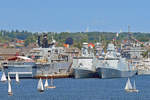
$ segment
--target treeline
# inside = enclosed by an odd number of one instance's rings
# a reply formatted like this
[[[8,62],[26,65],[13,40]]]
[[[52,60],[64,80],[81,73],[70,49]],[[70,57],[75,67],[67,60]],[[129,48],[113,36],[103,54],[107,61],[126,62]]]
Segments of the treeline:
[[[68,37],[70,37],[72,38],[74,42],[73,46],[78,47],[80,48],[82,43],[85,42],[90,42],[94,43],[99,42],[108,42],[113,40],[114,39],[119,42],[128,38],[128,33],[126,32],[119,33],[118,37],[117,38],[116,32],[76,32],[72,33],[64,32],[59,33],[53,32],[40,33],[36,32],[29,32],[25,30],[20,31],[18,30],[13,30],[9,31],[5,30],[1,30],[0,33],[0,42],[3,43],[15,41],[13,40],[16,39],[24,40],[25,42],[25,46],[27,46],[31,43],[36,43],[37,41],[37,37],[38,35],[47,34],[49,42],[51,41],[52,37],[57,41],[59,46],[63,45]],[[131,33],[131,35],[140,41],[145,42],[150,40],[150,35],[149,33],[145,33],[135,32],[136,33]]]

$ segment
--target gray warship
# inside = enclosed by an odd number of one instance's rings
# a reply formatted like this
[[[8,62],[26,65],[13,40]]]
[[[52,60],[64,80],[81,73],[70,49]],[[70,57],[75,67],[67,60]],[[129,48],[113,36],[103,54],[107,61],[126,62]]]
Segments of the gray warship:
[[[3,70],[6,74],[7,77],[8,75],[9,74],[11,78],[15,78],[17,72],[19,74],[19,78],[32,78],[35,73],[33,73],[34,71],[32,70],[35,70],[36,66],[35,62],[31,59],[27,57],[23,56],[17,56],[10,58],[6,61],[5,60],[2,64],[3,68]]]
[[[46,33],[44,36],[43,34],[43,39],[41,43],[41,36],[38,37],[38,46],[39,46],[38,48],[34,48],[29,52],[28,57],[29,57],[35,60],[36,64],[36,70],[34,70],[35,75],[34,76],[34,77],[39,76],[44,76],[66,74],[70,72],[70,68],[72,63],[69,59],[69,55],[66,54],[63,47],[57,47],[55,46],[56,42],[53,38],[52,36],[52,40],[50,44],[49,45]]]
[[[126,77],[130,77],[136,74],[137,72],[136,67],[135,69],[135,65],[134,67],[130,62],[126,61],[126,59],[121,57],[120,53],[118,52],[117,51],[114,45],[115,44],[110,43],[109,45],[108,43],[107,52],[105,55],[106,56],[101,57],[100,56],[97,60],[96,70],[100,78],[115,78]]]
[[[81,56],[77,57],[74,57],[73,60],[72,69],[73,67],[73,73],[75,78],[93,78],[95,75],[95,73],[96,71],[93,63],[94,59],[94,54],[92,50],[92,48],[88,47],[88,43],[83,43],[83,46],[81,50]]]

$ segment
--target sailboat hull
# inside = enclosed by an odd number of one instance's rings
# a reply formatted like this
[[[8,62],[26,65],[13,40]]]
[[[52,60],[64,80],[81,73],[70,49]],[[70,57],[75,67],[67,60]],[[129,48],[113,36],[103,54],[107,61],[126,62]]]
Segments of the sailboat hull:
[[[139,90],[133,89],[127,89],[124,91],[129,92],[139,92]]]
[[[1,82],[5,83],[7,80],[5,80],[1,81]]]
[[[131,77],[136,74],[137,71],[122,71],[117,69],[107,68],[97,68],[97,72],[100,78],[116,78],[127,77]]]
[[[134,90],[134,92],[139,92],[139,90]]]
[[[11,78],[15,78],[16,77],[16,73],[20,74],[19,75],[19,78],[32,78],[34,74],[34,70],[36,69],[36,66],[34,62],[21,62],[13,61],[9,61],[8,64],[3,64],[3,67],[6,74],[6,77],[8,77],[8,73],[9,73]]]
[[[56,86],[49,86],[46,88],[56,88]]]
[[[40,92],[44,92],[44,90],[37,90]]]
[[[12,96],[14,94],[12,92],[8,92],[8,95]]]
[[[76,68],[76,69],[73,70],[74,76],[74,78],[91,78],[95,77],[95,72],[91,70],[81,69]]]
[[[48,88],[48,86],[43,86],[46,88]]]

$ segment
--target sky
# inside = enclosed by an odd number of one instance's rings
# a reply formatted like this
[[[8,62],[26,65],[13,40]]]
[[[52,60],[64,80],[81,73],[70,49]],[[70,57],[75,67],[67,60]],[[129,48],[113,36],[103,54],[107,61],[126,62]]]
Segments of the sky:
[[[130,25],[130,30],[134,32],[150,32],[150,8],[149,3],[150,5],[150,0],[0,0],[0,29],[13,30],[26,30],[36,32],[45,32],[49,31],[52,32],[67,32],[65,31],[74,32],[79,32],[88,30],[89,31],[96,31],[119,32],[121,29],[123,32],[128,31],[128,25]]]

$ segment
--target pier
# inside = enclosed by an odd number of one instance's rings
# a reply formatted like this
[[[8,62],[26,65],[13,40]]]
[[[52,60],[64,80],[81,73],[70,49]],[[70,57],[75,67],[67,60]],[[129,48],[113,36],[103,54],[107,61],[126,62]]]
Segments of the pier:
[[[45,76],[47,75],[39,75],[32,77],[37,79],[41,78],[44,79],[49,78],[47,79],[54,78],[72,78],[74,76],[70,73],[66,74],[59,74],[49,75]]]

